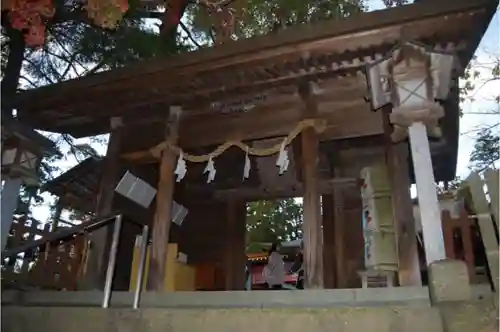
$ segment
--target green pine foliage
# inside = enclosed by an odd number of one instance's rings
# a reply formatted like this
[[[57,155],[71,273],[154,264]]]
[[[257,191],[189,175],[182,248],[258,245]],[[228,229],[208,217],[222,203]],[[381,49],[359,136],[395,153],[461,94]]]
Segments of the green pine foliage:
[[[481,172],[490,167],[495,167],[495,165],[500,159],[500,138],[497,132],[496,134],[489,128],[483,128],[478,134],[474,145],[474,149],[471,154],[470,159],[470,168],[474,171]]]
[[[333,0],[329,1],[321,0],[236,0],[230,2],[230,6],[235,9],[236,18],[235,23],[234,39],[249,38],[254,36],[267,34],[287,27],[302,24],[306,24],[322,20],[333,19],[342,19],[356,14],[362,12],[365,8],[365,0]],[[216,23],[213,18],[202,5],[191,8],[188,14],[193,30],[193,34],[202,39],[211,41],[212,35],[211,27]]]
[[[270,243],[280,241],[288,241],[302,238],[302,229],[303,215],[302,204],[293,198],[279,200],[267,200],[251,202],[247,204],[247,236],[246,234],[247,251],[252,252],[257,252],[261,251],[260,243]]]

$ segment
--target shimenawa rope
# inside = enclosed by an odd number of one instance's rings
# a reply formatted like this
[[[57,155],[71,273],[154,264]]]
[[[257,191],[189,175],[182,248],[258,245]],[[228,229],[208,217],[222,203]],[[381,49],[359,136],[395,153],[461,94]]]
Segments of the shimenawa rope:
[[[169,148],[173,152],[178,155],[182,152],[185,160],[195,163],[207,162],[211,158],[215,158],[219,156],[232,146],[235,146],[239,148],[250,155],[259,156],[269,156],[278,153],[284,142],[286,147],[303,131],[309,128],[314,128],[318,134],[324,131],[326,127],[326,122],[321,119],[306,119],[299,122],[297,125],[288,135],[283,141],[268,148],[262,149],[254,148],[240,141],[236,140],[228,141],[220,145],[210,153],[201,155],[195,155],[187,153],[177,146],[173,145],[169,142],[163,142],[150,149],[150,153],[155,157],[160,158],[162,153],[165,148]]]

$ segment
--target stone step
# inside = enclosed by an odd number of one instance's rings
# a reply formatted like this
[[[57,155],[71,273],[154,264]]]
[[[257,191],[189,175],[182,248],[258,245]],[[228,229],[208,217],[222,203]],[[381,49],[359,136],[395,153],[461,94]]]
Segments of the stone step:
[[[429,291],[427,287],[396,287],[388,288],[346,289],[324,290],[264,291],[229,291],[193,292],[174,292],[164,293],[146,292],[142,294],[140,304],[141,308],[273,308],[279,307],[312,308],[350,307],[391,305],[400,306],[421,306],[430,307]],[[100,291],[69,291],[65,292],[49,291],[4,291],[1,296],[2,306],[13,305],[36,306],[78,306],[97,307],[102,304],[104,293]],[[131,308],[133,301],[133,292],[112,292],[111,307]]]

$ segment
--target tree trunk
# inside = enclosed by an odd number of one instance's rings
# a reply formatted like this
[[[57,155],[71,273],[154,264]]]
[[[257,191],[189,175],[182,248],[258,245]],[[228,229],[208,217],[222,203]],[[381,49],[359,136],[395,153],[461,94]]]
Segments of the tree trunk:
[[[6,27],[9,51],[7,59],[7,63],[1,84],[2,112],[2,116],[12,118],[13,100],[16,94],[19,82],[24,56],[24,52],[26,46],[22,32],[14,29],[10,27]]]
[[[160,33],[166,45],[169,50],[177,50],[177,40],[176,38],[177,34],[177,30],[180,24],[181,19],[186,11],[188,4],[188,0],[176,0],[182,2],[179,12],[178,17],[178,22],[174,25],[169,25],[168,22],[169,15],[168,14],[168,3],[167,8],[164,15],[163,14],[162,22],[160,26]],[[165,1],[166,3],[169,1]]]

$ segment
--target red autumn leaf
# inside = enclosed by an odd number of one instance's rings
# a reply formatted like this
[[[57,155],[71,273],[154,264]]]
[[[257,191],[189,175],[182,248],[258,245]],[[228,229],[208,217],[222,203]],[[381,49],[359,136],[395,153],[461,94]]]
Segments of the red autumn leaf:
[[[117,6],[120,10],[123,13],[127,12],[129,8],[128,0],[117,0]]]
[[[33,25],[32,27],[31,25],[25,35],[25,39],[27,46],[34,47],[38,47],[42,45],[43,45],[45,38],[45,26],[41,25]]]
[[[17,30],[21,30],[27,27],[27,22],[25,18],[18,12],[14,11],[10,11],[8,14],[8,17],[12,27]]]

